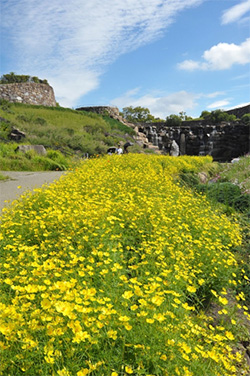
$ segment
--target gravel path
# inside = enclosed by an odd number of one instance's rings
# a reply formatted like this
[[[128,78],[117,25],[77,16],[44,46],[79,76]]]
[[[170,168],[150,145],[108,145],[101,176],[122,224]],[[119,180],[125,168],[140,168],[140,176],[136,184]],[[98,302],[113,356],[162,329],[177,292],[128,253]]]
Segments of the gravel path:
[[[65,171],[56,171],[34,172],[0,171],[1,174],[10,178],[7,180],[0,181],[0,217],[3,208],[10,204],[13,200],[17,199],[21,194],[28,190],[32,190],[35,188],[41,187],[42,185],[47,183],[51,183],[56,180],[62,175],[66,173]]]

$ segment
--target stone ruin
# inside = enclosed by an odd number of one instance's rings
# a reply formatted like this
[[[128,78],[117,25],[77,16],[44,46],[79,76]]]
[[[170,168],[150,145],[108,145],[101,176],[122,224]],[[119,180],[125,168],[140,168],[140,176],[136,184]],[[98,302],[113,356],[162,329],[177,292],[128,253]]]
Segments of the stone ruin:
[[[18,83],[0,84],[0,98],[13,103],[22,103],[36,105],[40,105],[54,107],[56,106],[56,102],[54,93],[53,88],[47,84],[26,82],[24,83]]]
[[[232,159],[249,153],[250,140],[249,135],[249,125],[244,124],[239,122],[221,123],[217,125],[209,124],[204,120],[202,121],[183,121],[181,126],[177,126],[167,127],[165,123],[143,124],[139,127],[139,131],[144,133],[149,141],[155,145],[165,154],[171,154],[171,150],[173,142],[177,143],[180,155],[195,155],[200,156],[211,155],[214,161],[224,162],[231,161]]]

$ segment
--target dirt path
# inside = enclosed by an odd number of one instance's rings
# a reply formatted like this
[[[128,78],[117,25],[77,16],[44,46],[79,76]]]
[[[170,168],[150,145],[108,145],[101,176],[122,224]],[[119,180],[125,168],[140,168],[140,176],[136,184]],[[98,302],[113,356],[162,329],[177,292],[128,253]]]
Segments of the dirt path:
[[[41,186],[46,183],[51,183],[56,180],[62,175],[67,172],[56,171],[34,172],[28,172],[6,171],[0,171],[1,174],[10,178],[7,180],[0,181],[0,217],[2,213],[2,209],[8,205],[14,200],[18,198],[21,194],[28,190],[32,190]]]

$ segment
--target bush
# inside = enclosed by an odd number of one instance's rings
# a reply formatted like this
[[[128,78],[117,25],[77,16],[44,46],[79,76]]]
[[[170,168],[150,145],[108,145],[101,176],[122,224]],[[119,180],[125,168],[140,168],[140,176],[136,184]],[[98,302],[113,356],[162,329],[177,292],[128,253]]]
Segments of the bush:
[[[168,127],[175,126],[180,126],[182,122],[181,117],[177,115],[171,114],[173,115],[168,116],[166,119],[166,126],[170,126]]]
[[[199,185],[198,188],[200,192],[204,192],[208,197],[209,199],[217,201],[224,204],[224,205],[232,207],[237,210],[248,210],[249,206],[249,195],[242,195],[240,188],[236,185],[229,182],[220,182],[218,183],[213,183],[205,185]]]
[[[241,119],[242,122],[246,124],[249,124],[250,122],[250,113],[246,113],[248,114],[244,114]]]
[[[212,111],[209,117],[209,119],[211,122],[216,124],[221,122],[224,121],[228,122],[237,120],[235,115],[229,115],[228,113],[218,109],[219,110]]]

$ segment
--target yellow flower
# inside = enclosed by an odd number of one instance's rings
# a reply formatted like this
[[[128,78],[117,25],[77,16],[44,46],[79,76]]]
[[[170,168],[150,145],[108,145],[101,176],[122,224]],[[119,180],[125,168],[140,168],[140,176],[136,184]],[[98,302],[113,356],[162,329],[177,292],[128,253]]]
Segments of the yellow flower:
[[[107,333],[109,338],[111,338],[115,340],[117,339],[117,331],[111,330],[110,329]]]
[[[58,370],[57,373],[59,376],[70,376],[70,374],[65,368],[61,370]]]
[[[89,374],[90,370],[86,368],[83,369],[78,372],[77,371],[77,376],[85,376]]]
[[[122,296],[123,298],[128,299],[129,299],[134,295],[132,291],[125,291],[123,295]]]
[[[228,331],[225,332],[226,337],[230,340],[234,340],[234,337],[232,333]]]
[[[151,299],[152,303],[158,306],[159,306],[163,303],[164,299],[164,297],[156,295],[157,296],[155,296]]]
[[[132,328],[133,327],[129,324],[125,324],[124,326],[126,330],[130,331]]]
[[[151,319],[147,318],[146,321],[147,323],[152,324],[153,324],[155,320],[153,319]]]
[[[133,311],[135,310],[138,309],[138,305],[133,305],[129,308]]]
[[[187,288],[187,292],[188,291],[191,293],[195,293],[196,291],[196,287],[191,285],[190,284]]]
[[[220,300],[218,301],[224,305],[227,305],[228,304],[228,300],[227,299],[220,296],[219,296],[218,300]]]
[[[131,367],[127,366],[125,366],[125,372],[129,374],[132,374],[133,373],[133,369]]]
[[[131,319],[127,316],[120,316],[119,319],[119,321],[126,322],[130,320]]]

